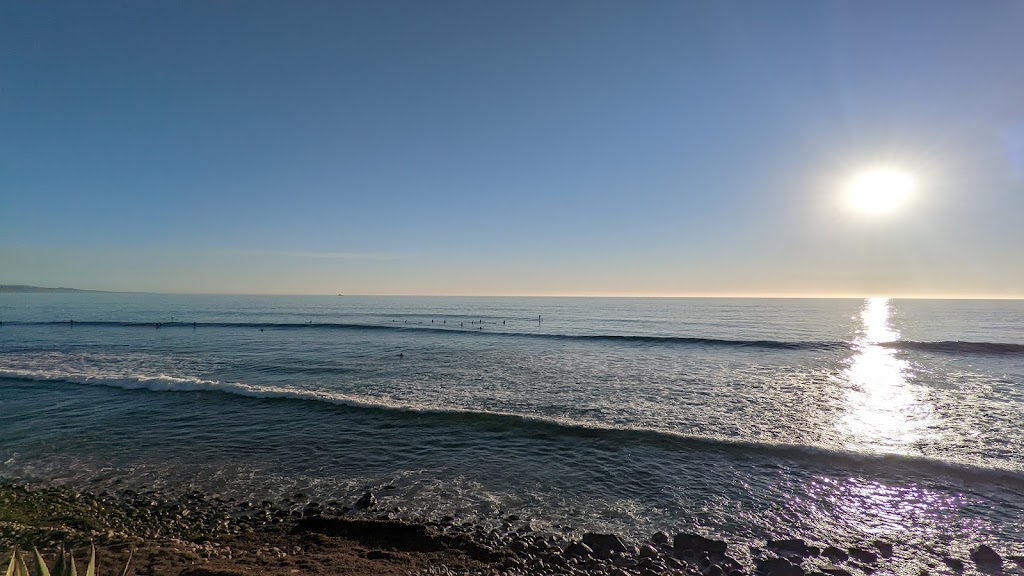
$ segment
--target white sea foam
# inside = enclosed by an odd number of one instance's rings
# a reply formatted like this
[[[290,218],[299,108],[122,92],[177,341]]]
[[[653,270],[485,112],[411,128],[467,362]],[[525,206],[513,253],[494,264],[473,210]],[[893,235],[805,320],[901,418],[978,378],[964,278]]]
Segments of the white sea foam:
[[[103,386],[132,390],[147,390],[157,392],[218,392],[253,398],[307,400],[362,407],[381,407],[410,410],[420,410],[424,408],[411,405],[402,405],[380,400],[362,399],[338,393],[278,386],[254,385],[237,382],[225,382],[197,377],[168,375],[163,373],[154,375],[142,374],[128,374],[90,373],[81,371],[14,368],[0,368],[0,377],[18,378],[39,381],[56,381],[88,385]]]
[[[709,434],[693,435],[670,430],[584,421],[569,418],[397,401],[386,397],[358,396],[321,390],[220,381],[191,376],[132,374],[117,375],[106,372],[87,372],[79,370],[11,368],[0,368],[0,377],[18,378],[36,381],[51,381],[134,390],[187,393],[195,392],[227,394],[255,399],[277,399],[320,402],[349,407],[457,417],[462,416],[497,419],[512,427],[553,427],[561,433],[589,436],[613,434],[624,439],[631,438],[645,445],[656,444],[742,451],[766,451],[814,459],[840,459],[847,462],[870,466],[877,463],[916,465],[940,472],[1005,477],[1020,481],[1022,470],[988,463],[958,463],[926,457],[885,453],[853,452],[812,445],[767,441],[746,441]]]

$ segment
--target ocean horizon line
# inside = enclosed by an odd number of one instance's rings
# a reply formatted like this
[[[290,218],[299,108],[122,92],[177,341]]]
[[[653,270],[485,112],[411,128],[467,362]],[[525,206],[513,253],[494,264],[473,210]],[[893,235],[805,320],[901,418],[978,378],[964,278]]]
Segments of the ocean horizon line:
[[[1024,300],[1024,295],[960,294],[917,294],[895,293],[888,294],[852,293],[825,294],[819,293],[796,293],[790,294],[768,293],[727,293],[721,294],[699,293],[686,294],[644,293],[588,293],[584,292],[556,293],[533,292],[529,293],[376,293],[274,292],[193,291],[160,291],[57,287],[48,287],[24,284],[0,283],[0,293],[24,293],[47,294],[61,293],[147,295],[201,296],[346,297],[429,298],[578,298],[611,299],[762,299],[798,300],[802,299],[841,300],[845,299],[856,300],[879,298],[902,300],[986,300],[999,301]]]

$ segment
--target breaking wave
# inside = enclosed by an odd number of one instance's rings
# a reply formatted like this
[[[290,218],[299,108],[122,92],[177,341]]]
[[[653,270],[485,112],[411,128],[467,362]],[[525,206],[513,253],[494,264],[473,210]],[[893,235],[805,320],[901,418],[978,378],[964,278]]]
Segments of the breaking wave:
[[[732,453],[744,458],[766,454],[771,454],[770,462],[777,462],[779,457],[813,462],[828,467],[843,464],[854,467],[890,471],[898,470],[911,474],[949,475],[1008,482],[1024,491],[1024,471],[993,466],[950,462],[931,457],[855,452],[815,446],[764,441],[746,441],[708,435],[694,435],[654,428],[620,426],[564,418],[467,408],[434,406],[386,399],[280,386],[259,385],[166,375],[128,375],[116,377],[33,369],[0,369],[0,377],[28,381],[59,382],[158,392],[213,393],[274,401],[308,401],[364,410],[381,411],[399,419],[403,415],[428,416],[454,425],[477,426],[493,431],[525,432],[532,436],[573,437],[608,442],[616,446],[653,447],[668,450],[702,450]]]

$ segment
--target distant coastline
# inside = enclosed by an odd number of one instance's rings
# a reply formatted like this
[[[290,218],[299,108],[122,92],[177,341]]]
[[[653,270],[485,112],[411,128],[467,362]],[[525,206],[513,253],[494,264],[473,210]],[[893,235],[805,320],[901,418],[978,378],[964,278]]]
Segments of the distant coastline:
[[[0,293],[117,293],[108,291],[79,289],[60,287],[55,288],[47,287],[41,287],[26,285],[0,285]]]

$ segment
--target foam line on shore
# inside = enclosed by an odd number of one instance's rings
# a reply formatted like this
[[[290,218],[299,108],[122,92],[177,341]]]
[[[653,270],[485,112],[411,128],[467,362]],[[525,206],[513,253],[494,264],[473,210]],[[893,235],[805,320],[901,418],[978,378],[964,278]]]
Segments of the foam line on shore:
[[[545,432],[555,436],[568,436],[656,447],[669,450],[705,450],[735,452],[743,454],[771,452],[777,456],[822,461],[832,466],[838,463],[877,469],[909,468],[918,473],[925,472],[1013,482],[1024,494],[1024,470],[946,461],[931,457],[894,454],[862,453],[801,444],[747,441],[708,435],[691,435],[664,429],[619,426],[547,416],[454,407],[444,407],[398,402],[380,398],[361,397],[317,390],[307,390],[278,386],[261,386],[212,380],[193,377],[131,375],[121,377],[99,376],[19,369],[0,369],[0,377],[31,381],[56,382],[158,392],[188,392],[218,393],[255,399],[317,402],[337,406],[399,414],[403,413],[429,416],[462,425],[482,425],[489,429],[518,430],[526,429],[532,432]]]

